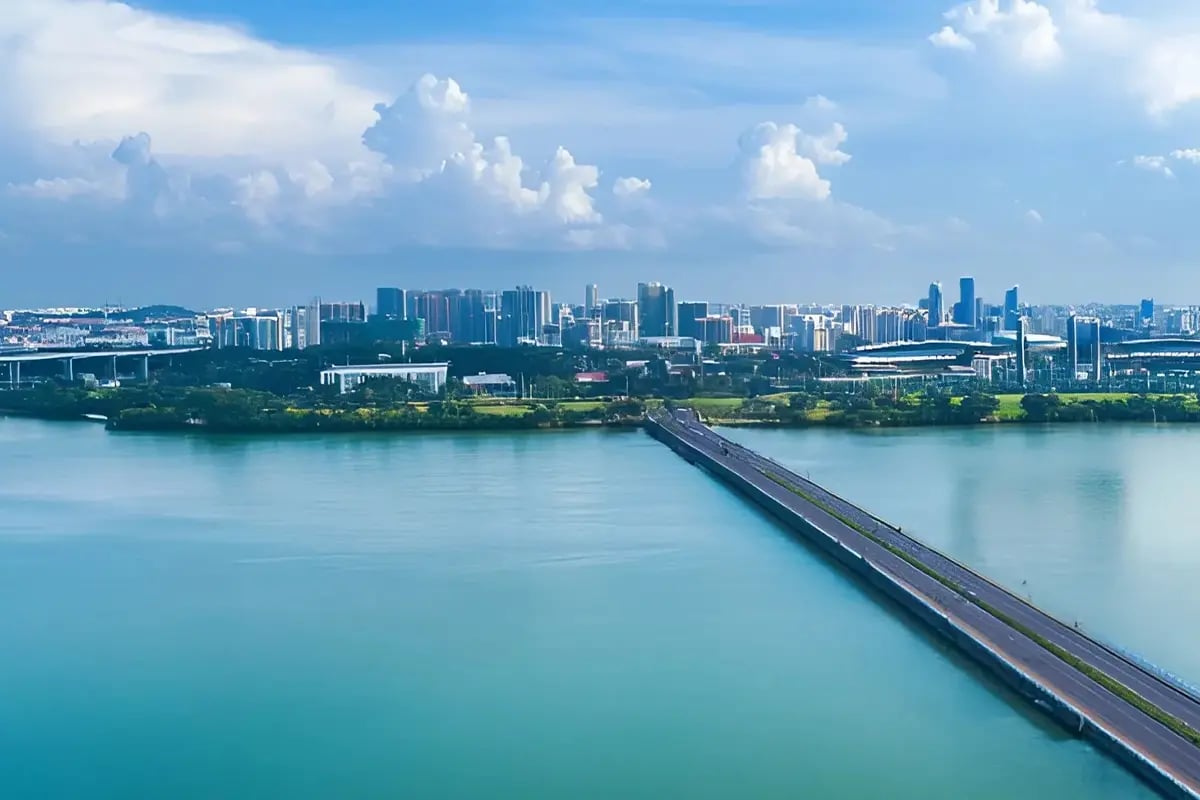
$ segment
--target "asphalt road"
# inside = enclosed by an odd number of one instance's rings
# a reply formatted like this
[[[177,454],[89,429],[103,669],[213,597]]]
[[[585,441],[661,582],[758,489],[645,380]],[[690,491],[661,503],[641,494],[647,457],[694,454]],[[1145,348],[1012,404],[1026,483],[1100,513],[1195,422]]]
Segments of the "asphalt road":
[[[1101,726],[1109,730],[1200,797],[1200,749],[1099,684],[1006,623],[828,512],[765,476],[764,469],[783,478],[879,539],[915,558],[984,603],[1125,685],[1164,711],[1200,731],[1200,701],[962,565],[915,540],[859,508],[780,465],[730,441],[700,423],[689,410],[656,416],[656,420],[685,444],[713,458],[762,492],[912,589],[960,625],[972,629],[996,651]]]

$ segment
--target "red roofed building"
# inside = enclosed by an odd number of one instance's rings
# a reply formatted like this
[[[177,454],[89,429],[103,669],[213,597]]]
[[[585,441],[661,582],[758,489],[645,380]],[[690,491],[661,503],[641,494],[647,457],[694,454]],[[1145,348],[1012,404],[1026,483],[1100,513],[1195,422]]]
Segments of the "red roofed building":
[[[608,383],[608,376],[606,372],[583,372],[575,375],[574,379],[576,383],[585,384]]]

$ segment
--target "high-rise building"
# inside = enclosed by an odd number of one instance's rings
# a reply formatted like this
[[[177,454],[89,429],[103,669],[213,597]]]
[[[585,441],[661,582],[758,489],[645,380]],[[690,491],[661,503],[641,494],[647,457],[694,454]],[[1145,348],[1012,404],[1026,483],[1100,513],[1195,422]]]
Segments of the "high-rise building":
[[[376,314],[387,319],[407,319],[407,305],[406,290],[392,287],[379,287],[376,292]]]
[[[410,293],[410,297],[415,295],[415,316],[424,320],[426,335],[431,336],[440,334],[449,339],[451,329],[450,318],[451,296],[457,294],[456,289],[446,291],[424,291]]]
[[[713,345],[733,342],[735,327],[733,317],[711,315],[696,322],[703,332],[703,340],[706,344]]]
[[[934,281],[930,284],[928,295],[928,323],[929,327],[936,327],[941,325],[944,320],[944,305],[942,287],[942,283]]]
[[[782,329],[784,325],[784,305],[758,305],[750,307],[750,322],[756,332],[763,333],[772,328]]]
[[[987,307],[982,298],[976,296],[975,303],[975,313],[974,311],[975,327],[981,330],[984,326],[984,322],[987,317]]]
[[[639,327],[639,309],[636,301],[623,299],[609,299],[603,303],[602,318],[604,322],[616,322],[627,323],[630,330],[636,332]]]
[[[501,294],[499,315],[497,322],[497,345],[508,347],[513,347],[525,343],[542,343],[544,335],[544,330],[550,321],[550,296],[548,292],[535,290],[527,286],[521,286],[511,290],[506,290]]]
[[[1022,317],[1018,317],[1016,328],[1016,365],[1017,381],[1019,385],[1024,386],[1027,379],[1026,348],[1026,320]]]
[[[366,322],[366,306],[361,302],[338,302],[334,303],[319,303],[319,321],[347,322]]]
[[[903,323],[904,319],[902,310],[895,308],[876,309],[874,323],[874,335],[870,342],[879,344],[898,342],[903,339],[904,327]]]
[[[677,309],[677,317],[678,335],[684,337],[691,337],[697,339],[703,339],[703,325],[698,322],[709,315],[709,303],[705,301],[685,301],[679,303]]]
[[[954,322],[960,324],[968,325],[973,328],[977,325],[976,312],[975,281],[973,277],[963,275],[960,279],[960,299],[956,306]]]
[[[1153,326],[1154,321],[1154,316],[1155,304],[1152,298],[1140,300],[1139,313],[1139,327],[1145,328]]]
[[[1097,382],[1101,379],[1102,362],[1101,351],[1101,324],[1099,318],[1071,314],[1067,322],[1067,354],[1069,367],[1071,371],[1070,380],[1076,380],[1079,374],[1086,372]]]
[[[585,300],[584,307],[586,315],[590,315],[594,309],[598,306],[600,302],[597,284],[588,284],[585,290]]]
[[[295,306],[290,309],[287,320],[288,334],[284,346],[289,349],[304,349],[308,346],[308,327],[307,320],[309,308],[305,306]]]
[[[639,318],[638,333],[640,337],[651,337],[674,336],[677,330],[676,307],[673,289],[658,282],[638,284],[638,314]]]
[[[1017,321],[1020,315],[1019,300],[1019,286],[1015,285],[1006,291],[1004,300],[1003,317],[1004,322],[1003,329],[1013,331],[1017,330]]]
[[[485,301],[483,290],[466,289],[452,299],[450,332],[452,341],[459,343],[481,344],[487,341]]]

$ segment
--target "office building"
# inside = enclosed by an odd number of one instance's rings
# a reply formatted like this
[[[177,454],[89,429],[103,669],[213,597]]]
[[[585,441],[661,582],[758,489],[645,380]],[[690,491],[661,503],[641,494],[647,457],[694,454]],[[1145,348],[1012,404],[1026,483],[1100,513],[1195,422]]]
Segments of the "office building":
[[[1138,327],[1145,328],[1153,327],[1154,321],[1154,316],[1155,306],[1154,301],[1151,297],[1150,299],[1141,299],[1139,307],[1139,314]]]
[[[900,309],[890,308],[885,308],[875,311],[874,328],[874,335],[870,342],[879,344],[903,341],[904,325],[904,315]]]
[[[1067,322],[1067,354],[1070,371],[1069,380],[1076,380],[1085,373],[1096,381],[1100,381],[1102,367],[1101,358],[1101,323],[1099,318],[1071,314]]]
[[[367,321],[366,306],[361,302],[337,302],[333,303],[319,303],[319,321],[363,323]]]
[[[407,293],[405,289],[386,287],[379,287],[376,292],[376,314],[387,319],[407,319]]]
[[[735,328],[733,317],[711,315],[696,321],[699,330],[702,336],[698,337],[692,337],[702,341],[707,345],[714,345],[730,343],[734,342],[734,332]]]
[[[1020,315],[1019,302],[1019,287],[1014,284],[1005,294],[1003,312],[1004,330],[1017,331],[1017,321]]]
[[[600,302],[598,288],[598,284],[589,284],[585,290],[585,301],[584,305],[585,315],[590,316],[594,310],[599,306]]]
[[[928,312],[928,323],[929,327],[936,327],[940,325],[944,322],[944,304],[942,286],[941,282],[932,282],[929,287],[927,304]]]
[[[417,385],[428,395],[437,395],[445,384],[448,372],[448,363],[439,363],[417,364],[406,363],[404,364],[381,364],[336,366],[323,370],[320,374],[320,384],[336,386],[339,392],[345,394],[366,381],[382,379],[401,380]]]
[[[709,303],[705,301],[686,301],[678,303],[677,312],[677,318],[678,334],[683,337],[690,337],[698,339],[703,339],[701,327],[698,322],[709,315]]]
[[[521,286],[511,290],[506,290],[501,294],[499,316],[497,322],[497,345],[511,347],[523,344],[542,344],[546,326],[550,324],[551,303],[549,292],[535,290],[527,286]]]
[[[639,309],[636,301],[623,299],[609,299],[602,304],[602,319],[605,323],[614,322],[627,323],[630,329],[635,332],[639,329]]]
[[[287,320],[287,330],[285,340],[285,347],[289,349],[304,349],[309,346],[308,339],[309,326],[308,321],[309,307],[303,306],[295,306],[289,310]]]
[[[676,306],[673,289],[658,282],[638,284],[638,312],[639,322],[637,329],[640,337],[652,337],[675,336],[677,331]]]
[[[476,289],[467,289],[451,299],[450,318],[450,326],[451,340],[457,343],[472,344],[481,344],[487,342],[487,330],[484,291]]]
[[[960,278],[960,298],[955,307],[954,323],[964,325],[974,328],[977,324],[976,311],[975,282],[973,277],[965,276]]]
[[[765,334],[769,329],[783,329],[785,322],[785,308],[781,305],[758,305],[749,307],[750,323],[757,332]]]
[[[1018,317],[1016,325],[1016,365],[1017,381],[1019,385],[1024,386],[1027,379],[1026,346],[1026,327],[1027,323],[1024,317]]]

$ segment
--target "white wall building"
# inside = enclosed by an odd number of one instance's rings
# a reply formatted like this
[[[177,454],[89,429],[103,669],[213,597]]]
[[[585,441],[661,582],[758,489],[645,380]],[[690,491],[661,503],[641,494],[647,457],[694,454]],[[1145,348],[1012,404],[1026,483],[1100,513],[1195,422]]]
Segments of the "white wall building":
[[[341,393],[346,393],[367,380],[379,378],[404,380],[418,385],[431,394],[437,394],[446,383],[449,363],[436,363],[416,364],[406,363],[404,364],[385,364],[337,366],[324,370],[320,374],[320,385],[336,385]]]

